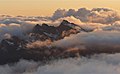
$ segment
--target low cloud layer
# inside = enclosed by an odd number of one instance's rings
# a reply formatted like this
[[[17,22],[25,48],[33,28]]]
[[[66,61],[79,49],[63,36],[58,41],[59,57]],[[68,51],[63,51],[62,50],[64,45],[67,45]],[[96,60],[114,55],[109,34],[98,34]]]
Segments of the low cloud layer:
[[[47,64],[43,66],[42,67],[40,62],[29,61],[25,60],[21,60],[17,63],[13,65],[7,65],[9,64],[1,66],[0,67],[0,73],[3,74],[102,74],[100,73],[105,74],[119,74],[120,72],[120,54],[103,54],[99,55],[95,55],[90,58],[91,59],[83,57],[82,57],[78,59],[77,58],[71,59],[72,58],[61,60],[52,61],[50,64]]]
[[[120,36],[119,34],[120,34],[118,31],[94,31],[96,32],[86,33],[80,33],[76,35],[72,35],[69,37],[67,37],[61,40],[57,41],[54,42],[53,45],[58,47],[67,48],[78,48],[78,49],[91,51],[93,50],[97,52],[97,51],[99,52],[101,51],[105,53],[110,52],[108,53],[115,52],[120,52],[119,48],[120,49],[119,43],[120,45],[120,39],[119,41]]]

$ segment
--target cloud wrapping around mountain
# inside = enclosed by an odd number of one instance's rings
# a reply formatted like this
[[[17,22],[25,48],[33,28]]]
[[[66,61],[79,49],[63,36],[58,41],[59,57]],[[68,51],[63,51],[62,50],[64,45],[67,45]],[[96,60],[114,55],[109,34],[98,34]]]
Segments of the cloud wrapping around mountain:
[[[45,23],[53,26],[58,26],[56,25],[60,24],[60,21],[57,21],[53,22],[54,21],[47,19],[49,18],[46,19],[45,17],[41,18],[35,17],[23,17],[25,16],[21,17],[11,17],[13,16],[9,17],[6,16],[2,17],[1,15],[0,20],[0,35],[1,39],[0,40],[2,40],[3,39],[5,34],[9,34],[13,36],[13,35],[16,36],[23,38],[25,38],[26,34],[32,31],[34,26],[37,24],[43,25],[41,24]]]
[[[52,44],[58,47],[67,48],[77,48],[91,51],[92,50],[96,50],[96,51],[100,50],[106,52],[106,51],[110,51],[118,49],[120,53],[120,45],[119,47],[120,42],[119,37],[120,39],[120,33],[117,31],[94,31],[96,32],[86,33],[80,33],[76,35],[72,35],[69,37],[67,37],[61,40],[56,41]],[[118,52],[117,50],[116,52]]]
[[[77,11],[73,9],[66,10],[64,9],[59,9],[55,11],[52,17],[38,17],[32,16],[34,17],[20,16],[15,17],[11,16],[0,16],[0,40],[2,40],[4,38],[10,38],[12,34],[13,35],[23,38],[26,38],[26,34],[31,31],[36,24],[39,24],[46,23],[50,25],[57,26],[61,23],[61,21],[65,19],[72,23],[74,23],[83,28],[87,30],[93,29],[93,32],[87,33],[86,33],[82,31],[78,34],[74,35],[72,35],[61,40],[53,42],[52,45],[59,47],[70,48],[76,48],[93,49],[106,51],[104,47],[111,48],[106,50],[110,51],[113,50],[117,48],[119,49],[120,48],[119,43],[120,45],[120,17],[117,12],[114,11],[110,9],[102,8],[95,8],[91,10],[85,8],[81,8],[77,10]],[[21,60],[17,63],[10,65],[9,64],[3,65],[0,66],[0,73],[3,74],[50,74],[120,74],[120,54],[118,53],[116,54],[97,54],[93,56],[90,57],[92,58],[80,57],[80,59],[73,58],[75,59],[68,59],[53,61],[49,64],[43,65],[42,67],[40,62],[29,61],[25,60]],[[28,48],[32,48],[36,46],[36,44],[38,48],[40,46],[44,46],[48,45],[47,43],[36,41],[37,42],[30,43],[28,44]]]

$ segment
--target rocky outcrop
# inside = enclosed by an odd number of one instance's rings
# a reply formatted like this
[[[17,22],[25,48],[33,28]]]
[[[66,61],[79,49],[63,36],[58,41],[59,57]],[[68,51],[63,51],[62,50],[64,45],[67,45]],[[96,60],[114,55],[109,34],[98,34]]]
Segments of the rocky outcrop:
[[[7,39],[3,39],[0,43],[0,64],[3,64],[15,62],[19,61],[21,59],[33,60],[38,61],[42,61],[56,59],[60,58],[75,57],[80,55],[78,53],[80,52],[79,48],[78,50],[67,50],[67,48],[61,48],[53,46],[43,46],[37,47],[35,44],[35,48],[31,48],[27,47],[27,45],[36,41],[41,41],[44,45],[44,41],[49,40],[51,42],[62,39],[67,36],[70,36],[72,34],[76,34],[80,32],[80,31],[84,31],[81,27],[73,23],[71,23],[65,20],[64,19],[60,25],[56,27],[52,26],[50,26],[46,24],[38,25],[40,24],[35,25],[35,26],[32,31],[28,35],[28,39],[23,40],[16,36],[12,36],[12,37]]]
[[[11,38],[7,39],[3,39],[0,44],[0,61],[1,59],[0,64],[2,64],[9,63],[17,61],[21,58],[21,55],[19,54],[23,53],[20,51],[22,51],[22,47],[23,49],[25,45],[25,41],[21,39],[17,38],[19,37],[13,36]]]
[[[46,25],[48,24],[42,24],[42,26],[41,26],[38,24],[34,27],[32,32],[30,36],[30,37],[35,38],[35,41],[37,39],[43,41],[47,40],[48,39],[52,41],[62,39],[65,37],[70,35],[71,34],[75,34],[80,32],[80,27],[75,24],[71,23],[66,20],[63,20],[61,24],[57,27],[51,26]],[[74,27],[79,27],[77,29]]]

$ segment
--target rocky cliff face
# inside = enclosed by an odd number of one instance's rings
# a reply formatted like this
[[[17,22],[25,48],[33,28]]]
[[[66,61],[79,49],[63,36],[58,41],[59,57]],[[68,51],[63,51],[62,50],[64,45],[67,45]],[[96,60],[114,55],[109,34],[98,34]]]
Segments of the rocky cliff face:
[[[70,35],[71,34],[75,34],[80,32],[80,29],[79,30],[74,27],[79,27],[80,28],[80,27],[76,25],[65,20],[63,20],[61,24],[57,27],[51,26],[46,25],[48,24],[42,24],[42,26],[41,26],[38,24],[34,27],[32,32],[30,36],[41,40],[42,41],[49,39],[53,41],[54,40],[58,40]]]
[[[80,32],[81,31],[86,31],[84,30],[79,26],[73,23],[71,23],[65,20],[63,20],[60,25],[56,27],[52,26],[50,26],[46,24],[38,25],[40,24],[35,25],[35,26],[32,31],[28,34],[28,39],[23,39],[25,40],[18,38],[20,37],[12,36],[11,38],[7,39],[3,39],[0,44],[0,64],[10,63],[12,62],[16,62],[20,59],[26,59],[30,60],[33,59],[31,60],[42,61],[49,60],[54,58],[57,59],[55,58],[59,58],[74,57],[79,55],[77,54],[79,53],[75,52],[79,50],[71,51],[67,51],[67,49],[60,48],[53,46],[49,46],[51,45],[46,46],[44,43],[48,40],[52,43],[54,41],[62,39],[67,36],[70,36],[72,34],[76,34]],[[43,44],[43,46],[37,47],[37,44],[35,44],[35,48],[31,48],[27,45],[29,44],[33,45],[31,44],[37,41],[42,42],[41,45]]]

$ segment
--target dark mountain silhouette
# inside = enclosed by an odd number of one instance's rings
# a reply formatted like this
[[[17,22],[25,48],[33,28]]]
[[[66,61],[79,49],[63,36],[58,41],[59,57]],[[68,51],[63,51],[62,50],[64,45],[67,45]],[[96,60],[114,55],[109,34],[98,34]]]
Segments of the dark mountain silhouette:
[[[12,36],[11,38],[7,39],[3,39],[0,44],[0,64],[3,64],[15,62],[19,61],[21,59],[33,60],[38,61],[43,61],[48,60],[61,58],[74,57],[78,56],[78,52],[79,53],[83,54],[78,50],[75,50],[67,51],[65,47],[65,49],[63,48],[54,47],[42,46],[38,48],[37,47],[35,48],[26,48],[27,44],[37,41],[39,41],[43,42],[47,40],[54,41],[62,39],[67,36],[70,36],[72,34],[76,34],[82,31],[89,32],[91,31],[88,31],[73,23],[68,22],[67,20],[63,20],[60,25],[56,27],[52,26],[50,26],[44,23],[41,25],[37,24],[37,26],[36,24],[32,31],[28,34],[29,38],[30,39],[25,40],[21,39],[20,38],[16,36]]]
[[[67,21],[68,20],[63,20],[62,22],[58,27],[50,26],[46,24],[42,24],[42,26],[41,26],[38,24],[34,27],[32,32],[32,36],[36,36],[33,38],[41,39],[41,41],[43,41],[47,39],[49,39],[53,41],[54,40],[58,40],[64,38],[65,36],[69,36],[71,34],[75,34],[80,32],[80,29],[79,30],[75,29],[75,26],[81,28],[80,27],[76,25]]]

